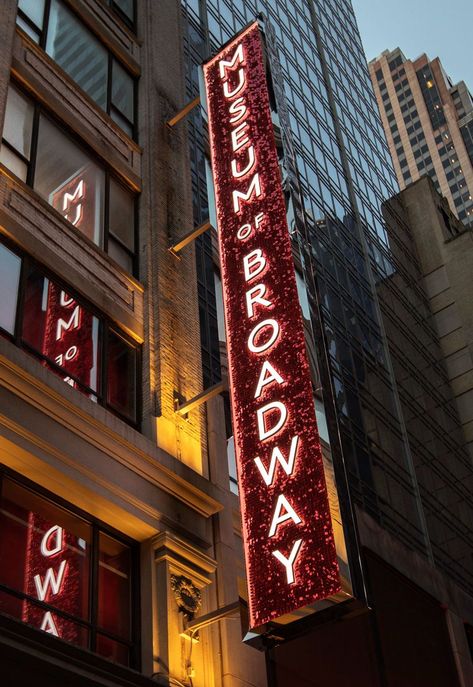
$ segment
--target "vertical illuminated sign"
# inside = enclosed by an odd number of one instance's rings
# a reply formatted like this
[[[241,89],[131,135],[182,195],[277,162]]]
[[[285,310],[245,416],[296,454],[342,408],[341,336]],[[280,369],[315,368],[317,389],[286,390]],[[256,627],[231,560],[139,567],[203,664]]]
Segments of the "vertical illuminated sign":
[[[255,22],[204,66],[208,106],[212,167],[215,187],[232,405],[249,594],[250,624],[254,628],[313,602],[338,592],[341,588],[306,351],[277,153],[275,146],[259,28]]]

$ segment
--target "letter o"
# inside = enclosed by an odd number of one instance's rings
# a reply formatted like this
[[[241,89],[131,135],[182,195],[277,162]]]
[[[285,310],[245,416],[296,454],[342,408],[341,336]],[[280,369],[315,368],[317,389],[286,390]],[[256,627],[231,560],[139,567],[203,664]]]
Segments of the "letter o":
[[[237,238],[240,240],[244,240],[248,238],[251,234],[252,232],[252,228],[250,224],[245,224],[238,230],[237,234]]]
[[[76,356],[78,351],[77,346],[73,345],[67,350],[65,354],[65,358],[67,361],[71,361]]]
[[[278,322],[273,319],[267,319],[257,324],[250,333],[248,340],[248,344],[249,350],[255,353],[260,353],[265,351],[272,346],[278,337],[280,330]],[[272,327],[272,333],[268,340],[264,344],[258,345],[255,344],[255,338],[264,327]]]

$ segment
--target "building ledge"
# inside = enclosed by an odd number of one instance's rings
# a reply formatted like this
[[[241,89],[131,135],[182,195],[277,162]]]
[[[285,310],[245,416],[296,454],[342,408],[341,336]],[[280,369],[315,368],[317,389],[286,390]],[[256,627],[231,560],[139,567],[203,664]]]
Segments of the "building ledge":
[[[33,683],[38,687],[54,684],[63,684],[69,687],[80,687],[86,684],[90,687],[152,687],[156,682],[138,672],[115,663],[84,649],[77,647],[7,616],[0,615],[0,658],[2,666],[2,680],[5,679],[5,684],[17,687]]]
[[[159,448],[150,440],[105,409],[70,387],[35,359],[6,339],[0,337],[0,423],[3,435],[0,457],[9,466],[41,484],[86,510],[97,504],[100,493],[107,501],[111,510],[94,514],[113,525],[115,516],[111,503],[132,511],[120,517],[120,527],[131,536],[143,540],[169,527],[182,534],[196,530],[195,514],[207,518],[224,508],[218,499],[218,489],[193,470]]]

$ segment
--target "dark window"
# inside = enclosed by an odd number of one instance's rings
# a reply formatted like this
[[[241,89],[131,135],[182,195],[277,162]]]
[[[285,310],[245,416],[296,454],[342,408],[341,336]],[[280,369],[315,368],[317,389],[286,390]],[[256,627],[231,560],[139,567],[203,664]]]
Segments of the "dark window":
[[[107,404],[121,415],[131,419],[135,417],[136,413],[135,403],[137,386],[136,376],[137,372],[137,351],[121,335],[109,329],[107,344],[107,360],[108,364],[107,383]]]
[[[139,351],[136,345],[114,327],[107,319],[78,297],[67,286],[58,282],[26,256],[20,256],[0,243],[0,282],[5,281],[3,295],[0,307],[0,324],[2,332],[10,335],[17,344],[41,360],[43,364],[71,386],[112,411],[128,423],[137,426],[138,420],[137,403]]]
[[[135,0],[109,0],[110,5],[121,17],[132,29],[135,24]]]
[[[134,132],[134,79],[117,61],[111,53],[89,29],[85,27],[76,15],[59,0],[42,1],[20,0],[17,22],[76,83],[133,138]],[[133,15],[133,3],[121,2],[113,2],[112,6],[127,17],[127,10]]]
[[[382,69],[378,69],[376,72],[376,77],[378,81],[382,81],[383,79],[383,74]]]
[[[403,63],[402,57],[399,54],[395,59],[390,62],[389,63],[389,67],[391,71],[392,72]]]
[[[0,537],[0,555],[3,562],[0,568],[0,611],[59,638],[98,653],[119,663],[136,667],[137,643],[132,613],[132,570],[136,564],[135,548],[131,542],[122,540],[83,514],[77,514],[65,504],[58,504],[50,494],[46,497],[4,475],[0,475],[1,482]]]
[[[8,96],[0,160],[20,178],[31,186],[78,230],[94,243],[105,250],[128,272],[135,272],[135,197],[87,152],[68,136],[22,93],[10,84]]]

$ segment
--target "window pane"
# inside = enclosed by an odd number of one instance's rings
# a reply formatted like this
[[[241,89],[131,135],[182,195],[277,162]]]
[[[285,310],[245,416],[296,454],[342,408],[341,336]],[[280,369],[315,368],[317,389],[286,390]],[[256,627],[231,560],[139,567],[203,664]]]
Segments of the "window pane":
[[[129,666],[129,651],[128,647],[105,636],[98,634],[97,637],[97,644],[96,649],[97,653],[106,658],[122,665]]]
[[[0,327],[12,334],[14,333],[18,292],[18,288],[21,266],[21,259],[4,246],[0,244],[0,292],[2,295],[0,303]]]
[[[134,19],[133,10],[134,0],[112,0],[112,4],[119,8],[132,22]]]
[[[81,388],[71,376],[87,387],[97,391],[98,379],[98,320],[88,310],[78,303],[57,285],[45,277],[37,270],[28,275],[25,290],[22,335],[24,341],[34,349],[65,370],[64,380],[72,386]]]
[[[3,138],[17,151],[24,157],[29,159],[30,155],[31,140],[33,116],[34,109],[32,103],[13,87],[9,86],[3,134]]]
[[[45,117],[41,115],[39,127],[37,156],[34,183],[34,188],[70,222],[96,244],[103,246],[104,184],[104,171],[92,162],[88,156]]]
[[[80,22],[73,13],[56,0],[52,0],[51,4],[46,51],[83,90],[102,108],[106,110],[107,102],[107,90],[108,58],[107,51],[93,35]]]
[[[131,122],[133,122],[133,80],[129,74],[113,59],[112,70],[112,104]]]
[[[110,210],[109,229],[130,251],[134,252],[134,196],[111,178],[110,181]]]
[[[114,122],[116,122],[130,137],[133,137],[133,128],[126,118],[124,117],[112,106],[110,110],[110,115]]]
[[[12,151],[4,144],[2,144],[0,150],[0,161],[18,177],[23,181],[26,181],[27,173],[27,165]]]
[[[130,639],[130,585],[131,559],[129,547],[103,533],[100,533],[99,546],[99,587],[98,610],[98,623],[99,627],[124,639]]]
[[[114,240],[110,235],[108,245],[108,252],[109,256],[128,272],[133,273],[133,260],[129,253],[125,250],[121,244]]]
[[[108,361],[107,396],[107,402],[116,410],[125,416],[133,420],[135,419],[136,409],[135,405],[136,387],[136,351],[123,339],[118,335],[113,332],[109,332],[108,349],[107,357]]]
[[[87,619],[89,604],[89,558],[91,537],[89,525],[77,517],[11,481],[4,479],[0,517],[0,582],[5,585],[79,618]],[[71,642],[82,644],[84,640],[80,626],[63,618],[52,610],[47,612],[32,602],[25,600],[21,602],[21,620]],[[10,613],[19,617],[19,603],[11,603]]]
[[[45,0],[18,0],[18,9],[22,10],[25,15],[41,30],[43,26],[43,21]]]
[[[16,19],[17,24],[35,43],[39,43],[40,37],[39,32],[32,28],[23,18],[18,15]]]

